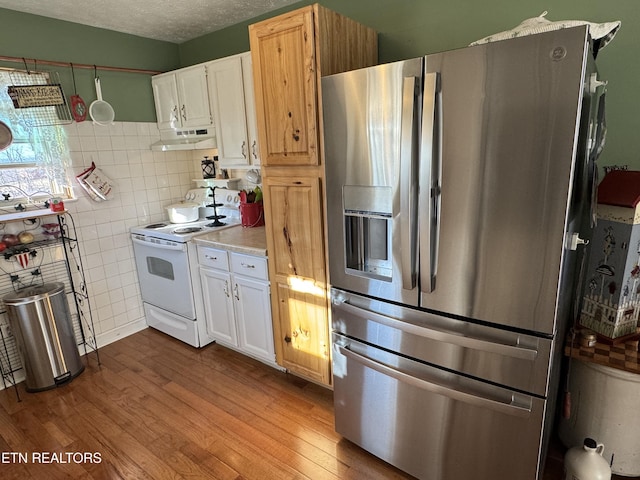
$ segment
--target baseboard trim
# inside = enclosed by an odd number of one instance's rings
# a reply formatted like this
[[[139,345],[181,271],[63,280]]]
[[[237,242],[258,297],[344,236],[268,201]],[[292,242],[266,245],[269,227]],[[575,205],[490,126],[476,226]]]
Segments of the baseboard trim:
[[[145,318],[143,318],[96,336],[96,338],[98,349],[123,338],[148,328]]]

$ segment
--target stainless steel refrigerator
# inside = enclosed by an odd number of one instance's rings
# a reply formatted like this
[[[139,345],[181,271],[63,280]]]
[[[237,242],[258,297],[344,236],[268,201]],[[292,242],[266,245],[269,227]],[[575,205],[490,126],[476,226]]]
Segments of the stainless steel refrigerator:
[[[598,79],[587,27],[578,27],[472,47],[325,77],[322,83],[331,302],[334,393],[336,430],[354,443],[418,478],[431,480],[538,479],[554,416],[564,333],[574,314],[579,267],[592,227],[596,159],[604,142],[604,83]]]

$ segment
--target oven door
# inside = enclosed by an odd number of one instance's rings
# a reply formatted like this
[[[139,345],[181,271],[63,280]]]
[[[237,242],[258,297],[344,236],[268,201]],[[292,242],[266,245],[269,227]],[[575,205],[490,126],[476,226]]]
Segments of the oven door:
[[[187,318],[194,321],[196,317],[187,251],[187,244],[153,238],[134,234],[132,238],[141,294],[143,301],[157,307]]]

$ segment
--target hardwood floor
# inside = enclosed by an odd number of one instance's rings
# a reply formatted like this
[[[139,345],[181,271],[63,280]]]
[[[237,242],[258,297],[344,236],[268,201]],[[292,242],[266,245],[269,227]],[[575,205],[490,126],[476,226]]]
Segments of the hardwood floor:
[[[332,391],[278,371],[216,344],[197,350],[150,328],[100,349],[101,367],[91,355],[84,373],[62,388],[39,393],[26,393],[22,384],[18,387],[22,401],[18,402],[13,387],[0,392],[0,475],[1,479],[184,479],[257,480],[310,479],[315,480],[408,479],[412,478],[343,439],[334,431]],[[562,465],[561,460],[549,462],[543,480],[562,480]]]
[[[17,402],[13,388],[0,392],[0,451],[5,452],[0,459],[1,479],[148,479],[298,479],[405,479],[410,477],[361,450],[334,432],[332,391],[278,371],[223,347],[213,344],[198,351],[154,330],[148,329],[100,349],[101,367],[92,355],[85,371],[70,383],[60,388],[40,393],[26,393],[20,384],[21,402]],[[33,463],[32,452],[56,452],[73,457],[67,463]],[[101,463],[74,463],[73,454],[98,452]],[[26,453],[27,461],[5,456]]]

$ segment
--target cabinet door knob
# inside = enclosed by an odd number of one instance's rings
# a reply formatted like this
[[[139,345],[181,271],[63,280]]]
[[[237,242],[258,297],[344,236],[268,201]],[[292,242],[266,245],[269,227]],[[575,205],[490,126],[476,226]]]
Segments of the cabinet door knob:
[[[287,343],[291,343],[291,339],[292,341],[291,337],[289,337],[288,335],[284,337],[284,341]]]
[[[246,141],[244,141],[242,142],[241,151],[242,155],[245,159],[247,158],[246,149]]]
[[[182,116],[185,121],[187,120],[186,109],[185,105],[183,103],[182,108]]]
[[[258,158],[257,151],[257,142],[254,140],[252,144],[252,152],[254,159],[256,159]]]

